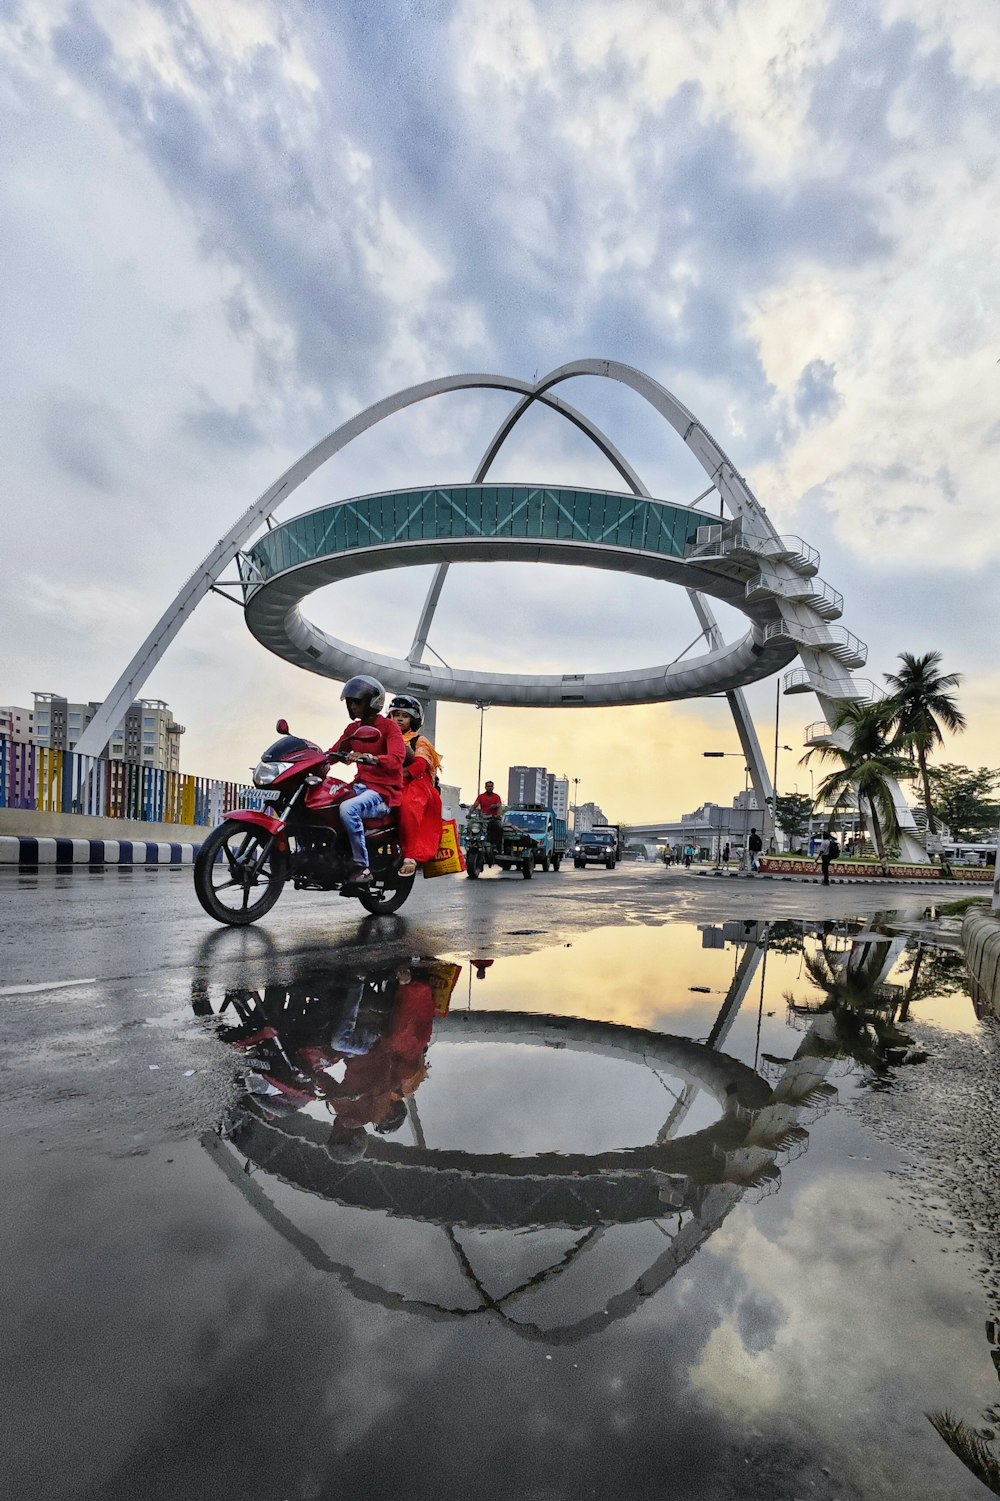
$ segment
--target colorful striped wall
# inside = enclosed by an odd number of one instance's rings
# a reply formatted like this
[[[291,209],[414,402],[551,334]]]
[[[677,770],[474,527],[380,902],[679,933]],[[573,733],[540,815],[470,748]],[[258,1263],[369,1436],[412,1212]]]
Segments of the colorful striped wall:
[[[0,735],[0,808],[72,813],[156,823],[211,826],[220,821],[226,808],[263,806],[259,791],[245,784],[161,770],[140,765],[79,755],[75,752],[24,744]]]

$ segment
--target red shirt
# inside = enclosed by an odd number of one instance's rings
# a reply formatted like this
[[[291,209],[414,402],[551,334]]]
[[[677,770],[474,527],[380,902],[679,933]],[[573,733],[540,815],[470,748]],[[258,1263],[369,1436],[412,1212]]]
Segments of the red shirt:
[[[484,791],[478,795],[474,802],[473,807],[478,809],[488,818],[498,817],[504,804],[502,798],[496,793],[488,793]]]
[[[403,780],[402,772],[405,746],[399,727],[394,720],[378,715],[368,722],[352,721],[331,749],[331,754],[354,749],[361,753],[374,755],[377,759],[374,765],[360,764],[357,768],[357,779],[370,789],[379,792],[389,807],[397,807],[401,799]],[[365,728],[377,730],[381,736],[378,744],[374,740],[352,745],[352,739],[363,722]]]

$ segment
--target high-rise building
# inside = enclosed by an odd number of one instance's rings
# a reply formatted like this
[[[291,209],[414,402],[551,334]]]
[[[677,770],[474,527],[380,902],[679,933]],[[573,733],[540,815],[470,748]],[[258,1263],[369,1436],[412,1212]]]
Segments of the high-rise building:
[[[558,818],[568,819],[569,801],[569,783],[568,778],[557,776],[553,773],[548,773],[547,779],[548,785],[548,794],[547,801]]]
[[[569,799],[569,780],[547,771],[544,766],[515,766],[508,769],[507,804],[533,803],[552,808],[557,816],[565,819],[568,815]]]
[[[35,735],[34,710],[8,704],[8,706],[0,706],[0,735],[10,740],[27,744],[35,743]]]
[[[507,803],[511,805],[532,803],[546,806],[548,792],[546,767],[522,766],[509,767],[508,777]]]
[[[579,805],[577,809],[574,832],[578,833],[589,832],[595,827],[607,824],[608,820],[603,810],[596,803],[588,802]]]
[[[133,702],[121,723],[113,733],[107,749],[108,758],[171,771],[179,770],[179,741],[186,728],[177,723],[169,706],[161,700],[141,699]],[[72,750],[99,707],[97,702],[70,702],[57,694],[36,692],[34,713],[35,735],[38,744]]]

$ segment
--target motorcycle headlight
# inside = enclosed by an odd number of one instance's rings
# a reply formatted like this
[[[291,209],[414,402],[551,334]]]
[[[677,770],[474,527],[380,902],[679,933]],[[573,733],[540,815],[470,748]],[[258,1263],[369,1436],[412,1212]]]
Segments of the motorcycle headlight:
[[[262,762],[258,763],[253,775],[253,784],[259,788],[269,786],[282,774],[291,768],[292,762]]]

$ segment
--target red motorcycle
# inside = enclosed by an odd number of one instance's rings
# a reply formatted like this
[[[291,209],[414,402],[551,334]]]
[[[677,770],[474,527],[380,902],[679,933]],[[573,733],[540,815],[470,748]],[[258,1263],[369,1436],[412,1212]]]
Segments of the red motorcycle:
[[[416,877],[399,875],[403,858],[394,812],[365,822],[373,883],[359,886],[349,882],[353,864],[347,837],[341,825],[339,806],[352,793],[354,784],[327,775],[335,757],[307,740],[291,735],[285,719],[275,725],[280,738],[263,752],[252,779],[273,809],[230,811],[203,843],[194,866],[195,891],[204,910],[219,923],[240,926],[255,922],[274,906],[288,880],[296,889],[334,891],[356,898],[370,914],[394,913],[407,899]],[[359,724],[354,730],[348,749],[359,752],[379,740],[378,730]]]

